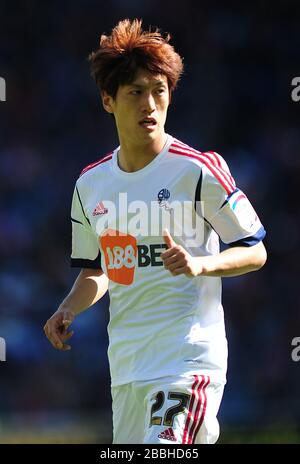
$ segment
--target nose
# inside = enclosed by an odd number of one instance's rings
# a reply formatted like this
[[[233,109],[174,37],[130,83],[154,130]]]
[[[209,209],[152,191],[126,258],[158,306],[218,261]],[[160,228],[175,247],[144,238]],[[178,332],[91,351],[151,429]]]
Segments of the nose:
[[[142,110],[143,112],[152,113],[155,109],[155,100],[151,92],[145,92],[144,97],[142,100]]]

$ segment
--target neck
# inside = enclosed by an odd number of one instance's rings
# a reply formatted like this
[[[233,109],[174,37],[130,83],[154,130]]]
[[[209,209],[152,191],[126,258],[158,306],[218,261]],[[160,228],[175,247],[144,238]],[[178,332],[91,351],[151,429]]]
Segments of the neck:
[[[167,135],[163,132],[159,137],[147,144],[142,145],[129,142],[121,141],[120,146],[120,150],[118,154],[118,160],[119,166],[123,171],[130,172],[134,172],[144,168],[147,165],[160,153],[164,146],[166,142]]]

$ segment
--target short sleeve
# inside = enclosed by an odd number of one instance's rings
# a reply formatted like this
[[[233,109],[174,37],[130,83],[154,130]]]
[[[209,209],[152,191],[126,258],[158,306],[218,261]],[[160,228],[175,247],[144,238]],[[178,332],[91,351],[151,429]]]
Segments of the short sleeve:
[[[97,238],[91,227],[89,219],[85,214],[79,191],[76,184],[73,195],[71,211],[72,233],[72,244],[71,267],[92,268],[97,269],[101,269],[101,255]]]
[[[218,234],[222,241],[230,246],[252,246],[263,240],[266,234],[265,230],[253,207],[247,197],[241,190],[237,188],[234,180],[224,159],[218,154],[214,152],[214,156],[217,161],[213,164],[209,163],[203,166],[202,177],[201,196],[204,218]]]

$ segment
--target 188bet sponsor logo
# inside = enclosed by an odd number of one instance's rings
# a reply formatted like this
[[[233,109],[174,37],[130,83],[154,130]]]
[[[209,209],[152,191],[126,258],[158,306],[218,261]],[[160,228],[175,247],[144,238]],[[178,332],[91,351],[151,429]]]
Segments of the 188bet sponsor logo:
[[[164,244],[152,244],[148,245],[142,244],[137,245],[137,241],[134,236],[110,229],[105,232],[100,238],[100,244],[104,254],[107,273],[110,280],[125,285],[130,285],[134,279],[134,274],[136,266],[140,267],[155,266],[163,266],[163,263],[159,255],[168,247]]]

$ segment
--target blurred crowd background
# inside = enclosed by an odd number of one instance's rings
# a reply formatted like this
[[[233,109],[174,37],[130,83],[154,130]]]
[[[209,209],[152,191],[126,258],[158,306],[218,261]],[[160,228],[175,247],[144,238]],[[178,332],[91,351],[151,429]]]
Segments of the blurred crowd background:
[[[300,135],[299,126],[300,104],[291,99],[293,77],[300,75],[299,31],[300,27],[300,7],[298,2],[241,2],[130,0],[84,0],[40,2],[0,0],[0,76],[6,79],[8,101],[0,103],[0,335],[7,340],[7,361],[0,363],[0,441],[24,441],[27,433],[32,433],[32,440],[109,442],[111,435],[111,402],[107,347],[108,297],[75,320],[71,352],[55,351],[44,336],[43,325],[67,293],[78,272],[69,267],[71,243],[70,207],[74,184],[82,168],[115,148],[118,142],[113,122],[102,109],[97,89],[89,74],[87,55],[97,47],[100,34],[109,31],[121,18],[143,18],[145,26],[157,26],[171,34],[173,45],[184,58],[185,71],[169,111],[166,131],[202,151],[215,150],[225,157],[240,188],[246,192],[267,230],[266,245],[269,257],[267,265],[260,272],[223,280],[223,298],[229,344],[228,381],[219,416],[224,442],[237,440],[253,441],[258,431],[276,430],[276,440],[300,441],[300,397],[298,391],[300,379],[300,363],[291,361],[292,339],[300,335],[300,253],[299,240]]]

